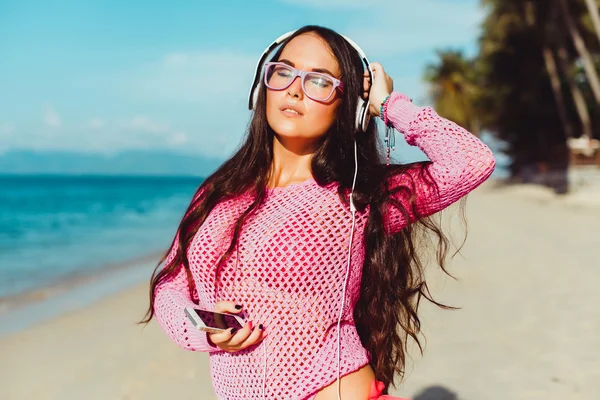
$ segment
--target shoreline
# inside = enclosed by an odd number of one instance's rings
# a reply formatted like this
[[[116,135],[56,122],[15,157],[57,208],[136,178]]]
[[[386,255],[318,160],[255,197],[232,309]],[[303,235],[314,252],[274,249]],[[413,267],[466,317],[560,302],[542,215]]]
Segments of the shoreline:
[[[26,329],[37,322],[54,318],[71,311],[85,307],[96,301],[143,283],[148,283],[157,262],[164,255],[165,251],[151,251],[144,255],[116,262],[108,263],[89,271],[72,274],[40,287],[17,294],[0,297],[0,337]],[[541,204],[553,204],[573,209],[587,209],[591,211],[600,208],[600,185],[588,185],[578,182],[573,191],[564,195],[557,194],[549,187],[535,183],[525,183],[511,182],[501,179],[491,179],[482,185],[480,191],[495,192],[502,196],[518,197],[525,201],[531,201]]]
[[[0,316],[6,313],[11,312],[34,303],[45,301],[69,291],[79,286],[93,283],[102,278],[107,274],[117,273],[140,265],[158,261],[165,252],[159,251],[154,251],[142,256],[115,262],[105,264],[92,270],[80,272],[56,278],[56,280],[43,285],[39,287],[16,294],[4,296],[0,296]]]
[[[155,251],[142,256],[113,263],[106,264],[87,273],[74,274],[63,278],[57,282],[21,293],[0,298],[0,337],[18,333],[38,323],[57,318],[67,313],[80,310],[96,302],[143,284],[149,282],[153,270],[165,251]]]

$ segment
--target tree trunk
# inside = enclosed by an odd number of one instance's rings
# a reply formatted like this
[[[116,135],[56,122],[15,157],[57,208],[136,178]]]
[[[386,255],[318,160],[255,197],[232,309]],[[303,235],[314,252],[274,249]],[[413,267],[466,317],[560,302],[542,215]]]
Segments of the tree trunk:
[[[542,47],[542,52],[545,64],[546,70],[548,74],[553,92],[559,116],[563,126],[563,131],[566,139],[573,136],[573,129],[569,120],[563,92],[561,89],[561,80],[558,72],[554,55],[550,47],[547,43],[544,43]],[[535,27],[536,23],[534,4],[532,0],[528,0],[525,4],[525,16],[527,24],[532,27]]]
[[[573,41],[575,47],[582,60],[584,68],[594,96],[596,103],[600,104],[600,81],[590,54],[581,35],[576,26],[570,13],[570,10],[566,0],[558,0],[561,7],[561,14],[563,17],[568,31]]]
[[[546,68],[548,73],[557,106],[557,110],[562,123],[565,135],[565,138],[573,137],[573,130],[570,122],[568,116],[563,94],[561,88],[561,82],[553,53],[549,46],[545,45],[542,50]]]
[[[586,4],[592,19],[594,27],[595,30],[599,40],[600,42],[600,14],[598,10],[598,4],[597,6],[596,0],[586,0]]]
[[[582,135],[583,137],[592,138],[592,128],[591,121],[585,99],[579,87],[576,83],[573,77],[569,72],[569,61],[568,54],[563,41],[560,39],[558,50],[558,57],[559,65],[563,75],[565,76],[575,104],[577,112],[581,121],[583,130]]]

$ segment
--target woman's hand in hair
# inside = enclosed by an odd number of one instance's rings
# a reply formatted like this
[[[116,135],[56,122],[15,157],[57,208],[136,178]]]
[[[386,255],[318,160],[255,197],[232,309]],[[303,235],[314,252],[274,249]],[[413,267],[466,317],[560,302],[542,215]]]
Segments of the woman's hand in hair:
[[[262,325],[255,326],[253,327],[251,322],[247,322],[243,328],[238,331],[233,330],[233,328],[221,333],[208,333],[208,336],[211,342],[222,350],[229,352],[236,352],[247,348],[261,341],[266,335]],[[235,302],[225,301],[216,302],[215,308],[215,312],[223,313],[238,314],[242,311],[241,305],[236,308]]]
[[[375,117],[380,115],[380,105],[393,90],[393,80],[385,71],[383,67],[380,63],[372,63],[371,68],[373,72],[373,83],[369,94],[369,72],[365,70],[364,79],[364,96],[369,95],[370,104],[370,115]]]

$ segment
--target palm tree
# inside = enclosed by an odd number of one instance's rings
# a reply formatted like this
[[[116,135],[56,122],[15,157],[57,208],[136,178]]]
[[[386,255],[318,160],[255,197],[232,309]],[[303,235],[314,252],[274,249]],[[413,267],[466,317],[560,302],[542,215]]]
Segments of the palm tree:
[[[572,107],[562,90],[562,83],[555,51],[546,37],[546,22],[554,1],[532,0],[482,0],[488,7],[488,13],[484,21],[477,64],[481,67],[482,95],[478,102],[478,109],[483,110],[482,126],[507,144],[506,152],[511,158],[510,170],[512,177],[526,179],[539,179],[560,192],[565,192],[569,155],[565,138],[569,133],[567,126],[573,125],[570,116]],[[559,178],[551,180],[554,175]]]
[[[436,110],[445,117],[464,127],[477,136],[480,132],[479,123],[475,111],[475,101],[477,94],[477,87],[474,82],[474,74],[473,61],[466,59],[460,51],[437,51],[439,63],[426,66],[425,79],[430,85],[430,94],[435,104]]]
[[[599,41],[600,41],[600,14],[598,10],[598,5],[595,0],[586,0],[586,4],[593,23],[594,28]]]
[[[567,82],[575,104],[575,107],[579,116],[583,129],[582,136],[591,139],[592,137],[592,129],[591,120],[585,99],[580,88],[576,83],[570,71],[569,60],[566,49],[562,43],[561,46],[558,50],[558,58],[561,71]]]
[[[556,63],[555,57],[547,37],[542,37],[540,41],[542,49],[541,49],[545,65],[550,81],[559,116],[563,126],[565,138],[573,137],[573,129],[569,119],[565,100],[561,85],[561,80]],[[530,28],[534,29],[541,24],[536,24],[536,10],[533,0],[527,0],[525,4],[525,19]],[[556,16],[557,8],[551,8],[547,26],[553,22]],[[545,36],[545,29],[542,29],[541,36]]]
[[[561,14],[565,23],[567,30],[580,57],[587,77],[595,99],[596,103],[600,105],[600,81],[594,63],[580,32],[573,19],[567,0],[557,0],[561,8]]]
[[[557,111],[562,122],[565,135],[565,138],[573,137],[573,130],[567,112],[566,105],[561,87],[561,79],[556,64],[554,53],[548,45],[544,45],[542,49],[543,56],[553,92],[557,107]]]
[[[575,81],[575,75],[572,71],[570,59],[562,32],[555,29],[549,28],[548,33],[549,37],[555,42],[556,50],[558,57],[559,70],[567,83],[578,115],[582,126],[582,136],[591,139],[593,135],[590,115],[585,98],[579,86]],[[558,14],[554,11],[550,17],[548,22],[550,27],[556,26],[558,18]],[[572,137],[572,135],[567,136]]]

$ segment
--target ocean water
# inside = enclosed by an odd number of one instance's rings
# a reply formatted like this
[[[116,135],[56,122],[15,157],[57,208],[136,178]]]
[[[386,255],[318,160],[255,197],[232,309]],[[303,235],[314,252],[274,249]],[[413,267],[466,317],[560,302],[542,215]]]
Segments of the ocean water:
[[[40,176],[0,176],[0,297],[18,294],[60,281],[66,277],[100,271],[109,264],[126,261],[164,250],[170,245],[179,222],[195,191],[203,179],[198,177]]]
[[[131,177],[109,176],[0,176],[0,297],[18,294],[58,282],[64,278],[98,272],[110,264],[131,260],[167,249],[172,240],[179,222],[196,189],[204,179],[199,177]],[[497,178],[506,175],[500,166],[494,173]]]

